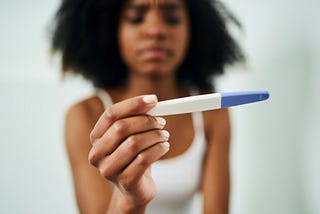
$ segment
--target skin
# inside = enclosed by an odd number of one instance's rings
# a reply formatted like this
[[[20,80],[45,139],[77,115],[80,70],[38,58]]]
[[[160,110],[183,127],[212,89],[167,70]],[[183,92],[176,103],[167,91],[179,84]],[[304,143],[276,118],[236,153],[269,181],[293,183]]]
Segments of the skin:
[[[143,0],[129,0],[124,5],[119,22],[118,40],[120,53],[129,70],[129,76],[127,84],[119,88],[107,90],[115,104],[105,110],[100,100],[96,97],[91,97],[78,103],[71,107],[66,116],[66,146],[73,176],[78,206],[81,213],[91,213],[95,214],[104,213],[144,213],[148,203],[156,196],[156,187],[150,174],[150,166],[157,160],[175,157],[186,151],[192,143],[194,135],[191,114],[168,116],[163,118],[149,116],[144,114],[156,105],[157,101],[179,97],[189,96],[188,90],[177,85],[175,74],[176,70],[183,61],[187,51],[190,38],[189,20],[187,10],[182,0],[151,1]],[[207,150],[204,163],[200,190],[202,191],[204,200],[203,209],[205,214],[214,213],[228,214],[229,192],[229,160],[230,126],[228,113],[226,109],[219,110],[204,112],[204,124],[207,141]]]

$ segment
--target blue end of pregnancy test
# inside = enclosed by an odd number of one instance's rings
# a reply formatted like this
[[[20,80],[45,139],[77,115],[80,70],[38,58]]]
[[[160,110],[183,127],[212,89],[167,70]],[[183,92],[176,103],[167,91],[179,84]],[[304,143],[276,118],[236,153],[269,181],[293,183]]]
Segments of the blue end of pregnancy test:
[[[234,106],[239,105],[255,102],[266,100],[269,98],[269,92],[267,91],[243,91],[239,92],[227,92],[221,93],[221,108],[225,108]]]

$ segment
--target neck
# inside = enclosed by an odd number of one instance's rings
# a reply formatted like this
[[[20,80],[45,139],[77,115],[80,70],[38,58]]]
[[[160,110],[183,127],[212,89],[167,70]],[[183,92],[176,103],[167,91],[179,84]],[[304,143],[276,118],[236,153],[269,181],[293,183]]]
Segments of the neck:
[[[178,86],[177,81],[174,75],[166,76],[157,76],[153,77],[147,76],[131,75],[128,79],[130,80],[129,81],[123,93],[124,97],[131,97],[144,94],[156,94],[158,98],[159,101],[184,96],[186,96],[186,90],[183,90],[183,88]]]

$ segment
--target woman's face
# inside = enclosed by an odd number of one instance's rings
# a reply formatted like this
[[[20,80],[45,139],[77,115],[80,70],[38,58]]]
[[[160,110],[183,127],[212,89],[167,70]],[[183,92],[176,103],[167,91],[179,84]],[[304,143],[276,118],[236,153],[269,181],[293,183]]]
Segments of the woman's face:
[[[129,71],[141,75],[150,75],[155,76],[172,75],[176,69],[180,66],[184,59],[187,51],[190,37],[189,20],[186,6],[182,0],[127,0],[124,4],[121,12],[118,35],[120,54]]]

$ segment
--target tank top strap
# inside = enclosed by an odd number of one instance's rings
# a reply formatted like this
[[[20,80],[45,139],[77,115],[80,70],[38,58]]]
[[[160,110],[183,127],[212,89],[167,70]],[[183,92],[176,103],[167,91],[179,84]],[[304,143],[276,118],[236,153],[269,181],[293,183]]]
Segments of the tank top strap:
[[[195,135],[200,136],[205,136],[204,125],[203,113],[201,112],[193,112],[192,114],[193,124],[195,132]]]
[[[110,95],[109,96],[108,92],[102,89],[97,89],[95,95],[96,93],[96,95],[101,101],[102,102],[105,109],[109,107],[113,104],[113,102]]]

